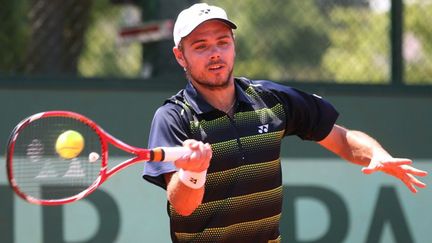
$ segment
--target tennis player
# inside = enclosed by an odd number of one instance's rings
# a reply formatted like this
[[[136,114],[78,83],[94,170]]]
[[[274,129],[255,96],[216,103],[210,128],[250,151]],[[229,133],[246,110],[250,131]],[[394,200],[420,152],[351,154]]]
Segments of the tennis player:
[[[367,174],[380,171],[400,179],[413,193],[417,192],[416,187],[425,188],[425,184],[414,176],[426,176],[427,172],[412,167],[410,159],[394,158],[374,139],[362,132],[350,130],[336,124],[338,113],[330,103],[320,97],[269,81],[233,77],[235,53],[235,42],[233,32],[237,27],[227,16],[224,10],[218,7],[200,3],[182,11],[178,16],[174,28],[174,55],[180,65],[184,68],[188,82],[185,88],[169,99],[155,112],[149,139],[149,147],[168,146],[187,146],[194,152],[172,163],[146,163],[143,178],[165,189],[167,193],[172,242],[281,242],[279,226],[282,207],[282,180],[280,158],[281,141],[284,137],[296,135],[305,140],[312,140],[350,162],[364,166],[363,172]]]

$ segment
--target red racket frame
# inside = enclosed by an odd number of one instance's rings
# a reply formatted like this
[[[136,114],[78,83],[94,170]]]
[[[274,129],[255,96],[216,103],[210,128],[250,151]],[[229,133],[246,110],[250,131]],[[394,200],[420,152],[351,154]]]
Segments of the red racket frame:
[[[171,147],[151,149],[138,148],[127,144],[117,139],[105,131],[98,125],[87,117],[77,113],[69,111],[48,111],[35,114],[25,119],[16,126],[9,139],[7,151],[7,167],[8,179],[12,188],[16,194],[25,200],[33,204],[44,205],[60,205],[70,203],[81,199],[90,194],[109,178],[117,173],[121,170],[135,163],[149,161],[172,161],[182,156],[191,152],[189,149],[182,147]],[[77,195],[61,199],[50,200],[38,199],[30,196],[21,191],[13,175],[13,158],[15,142],[20,132],[35,120],[42,119],[48,117],[65,117],[75,119],[89,126],[100,138],[102,148],[101,161],[101,168],[98,178],[86,189]],[[110,144],[135,156],[123,162],[108,170],[108,145]]]

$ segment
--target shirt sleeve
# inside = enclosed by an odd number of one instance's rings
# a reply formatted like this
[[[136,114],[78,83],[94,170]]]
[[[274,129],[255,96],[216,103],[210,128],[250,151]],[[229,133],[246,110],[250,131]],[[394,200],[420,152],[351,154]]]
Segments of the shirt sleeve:
[[[170,103],[167,103],[156,111],[152,121],[148,144],[148,148],[153,148],[165,146],[167,147],[182,146],[182,142],[187,139],[187,128],[181,118],[181,107]],[[166,189],[166,183],[163,174],[177,171],[177,169],[172,162],[146,162],[144,165],[143,178],[148,181],[156,185]]]
[[[304,92],[297,89],[280,84],[268,81],[259,81],[263,86],[276,96],[283,105],[286,115],[286,130],[285,135],[296,135],[305,140],[319,141],[325,138],[331,131],[339,115],[336,109],[329,102],[317,95]]]

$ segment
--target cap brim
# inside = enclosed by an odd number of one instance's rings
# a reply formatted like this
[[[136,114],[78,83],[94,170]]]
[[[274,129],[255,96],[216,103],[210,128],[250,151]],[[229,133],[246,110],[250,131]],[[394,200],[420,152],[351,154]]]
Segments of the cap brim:
[[[213,20],[219,20],[223,22],[228,25],[231,29],[237,29],[237,27],[232,21],[224,19],[219,19],[220,18],[216,19]]]
[[[191,26],[190,30],[187,31],[180,37],[183,38],[187,36],[191,33],[198,27],[204,23],[209,22],[207,21],[215,20],[220,21],[224,23],[229,27],[232,29],[237,29],[237,26],[232,22],[226,19],[218,18],[210,18],[200,23],[195,26]]]
[[[194,26],[190,26],[189,30],[185,31],[180,35],[179,36],[179,43],[180,41],[181,39],[188,36],[191,33],[199,26],[206,22],[213,20],[216,20],[222,22],[228,26],[229,28],[233,29],[237,29],[237,27],[232,21],[222,18],[212,18],[205,20],[198,24]],[[176,47],[178,44],[178,43],[176,43]]]

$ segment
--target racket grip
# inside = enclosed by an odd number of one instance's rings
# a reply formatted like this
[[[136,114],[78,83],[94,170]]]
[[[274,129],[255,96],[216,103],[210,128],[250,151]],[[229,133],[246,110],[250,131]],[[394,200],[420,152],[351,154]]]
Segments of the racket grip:
[[[185,155],[187,155],[191,153],[191,149],[184,147],[160,147],[152,150],[153,152],[152,161],[170,161],[172,162],[180,158]]]

